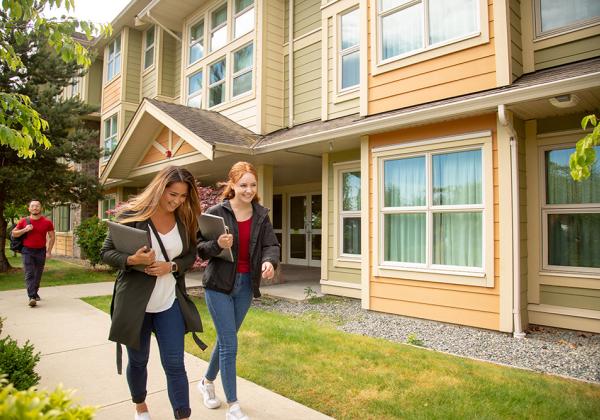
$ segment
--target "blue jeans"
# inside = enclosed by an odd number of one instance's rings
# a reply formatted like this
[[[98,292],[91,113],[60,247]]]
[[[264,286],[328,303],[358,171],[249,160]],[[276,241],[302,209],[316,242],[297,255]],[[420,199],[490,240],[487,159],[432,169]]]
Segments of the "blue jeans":
[[[31,299],[36,297],[40,286],[41,279],[44,269],[46,258],[46,248],[33,248],[23,247],[22,252],[22,256],[25,275],[25,283],[27,290],[28,297]]]
[[[237,333],[251,304],[253,297],[250,273],[237,273],[234,288],[230,295],[205,288],[205,297],[207,305],[217,332],[217,341],[212,353],[208,368],[205,376],[208,380],[214,381],[220,369],[222,382],[228,404],[237,401],[236,379]]]
[[[185,325],[179,304],[176,299],[169,310],[157,313],[146,313],[140,334],[140,350],[127,347],[128,361],[126,372],[127,379],[133,403],[141,403],[145,401],[147,392],[146,388],[147,380],[147,366],[149,358],[151,333],[155,332],[159,348],[161,361],[167,380],[167,386],[168,394],[176,419],[189,417],[191,413],[189,401],[189,385],[184,363],[184,345]]]

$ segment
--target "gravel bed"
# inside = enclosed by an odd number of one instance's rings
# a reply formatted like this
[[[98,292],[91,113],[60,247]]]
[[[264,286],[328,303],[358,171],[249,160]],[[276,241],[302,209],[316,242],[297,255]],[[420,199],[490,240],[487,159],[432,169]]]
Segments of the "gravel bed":
[[[254,306],[265,310],[294,315],[309,313],[316,313],[336,321],[339,330],[350,333],[381,338],[396,342],[420,340],[423,347],[456,355],[578,379],[591,382],[600,383],[600,334],[587,333],[554,328],[533,326],[524,339],[517,339],[508,334],[486,330],[363,310],[358,300],[340,298],[330,299],[320,303],[298,302],[262,298],[254,302]]]

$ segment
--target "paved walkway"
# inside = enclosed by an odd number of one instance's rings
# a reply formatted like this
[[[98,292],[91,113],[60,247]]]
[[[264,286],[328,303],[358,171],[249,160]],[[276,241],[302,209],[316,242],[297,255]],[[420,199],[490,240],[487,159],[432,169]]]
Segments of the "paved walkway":
[[[77,389],[76,397],[81,404],[99,406],[96,418],[100,420],[133,419],[133,408],[124,376],[117,375],[115,361],[115,345],[107,340],[110,320],[108,315],[82,301],[79,297],[107,295],[112,293],[113,282],[41,288],[40,293],[43,300],[34,308],[28,308],[25,290],[0,292],[0,316],[5,317],[3,335],[10,335],[22,344],[29,339],[42,355],[36,369],[41,376],[40,388],[53,389],[61,382],[65,388]],[[266,419],[328,419],[329,417],[241,378],[238,378],[238,393],[244,411],[254,420]],[[173,419],[166,391],[166,384],[156,343],[153,339],[149,369],[147,402],[154,420]],[[209,410],[203,406],[196,386],[206,368],[206,362],[196,357],[186,353],[185,360],[190,386],[192,418],[213,419],[224,419],[226,410],[224,405],[216,410]],[[217,383],[217,396],[225,398],[219,378]],[[188,286],[199,286],[198,279],[189,279]]]

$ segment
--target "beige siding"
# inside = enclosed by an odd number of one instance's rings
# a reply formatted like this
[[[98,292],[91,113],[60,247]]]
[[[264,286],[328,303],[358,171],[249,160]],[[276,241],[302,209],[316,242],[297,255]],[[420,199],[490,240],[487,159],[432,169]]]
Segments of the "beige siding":
[[[88,104],[99,107],[101,103],[102,81],[103,62],[97,59],[91,66],[88,71],[87,76],[88,81],[87,86],[87,91],[86,95]]]
[[[141,97],[154,98],[157,96],[157,68],[158,67],[154,66],[151,71],[146,72],[142,76],[142,82]]]
[[[252,131],[256,133],[257,131],[257,120],[256,115],[257,103],[255,99],[252,99],[235,106],[230,107],[218,112],[221,114],[235,122]]]
[[[521,20],[521,0],[510,0],[509,6],[510,34],[510,39],[511,43],[510,47],[511,55],[512,80],[514,80],[523,74],[523,54]]]
[[[595,57],[600,55],[600,35],[574,41],[535,51],[534,54],[535,70],[538,70],[590,58]]]
[[[600,290],[579,288],[564,287],[545,285],[540,285],[540,303],[549,305],[573,308],[600,311]]]
[[[288,55],[284,55],[284,76],[283,74],[284,81],[284,100],[283,107],[284,111],[283,115],[284,125],[286,127],[290,125],[289,118],[289,91],[288,87],[289,81],[289,62]]]
[[[130,28],[128,32],[128,45],[127,56],[122,64],[126,72],[125,101],[136,103],[140,102],[140,87],[142,44],[142,33]]]
[[[162,55],[162,66],[161,95],[171,97],[173,98],[179,95],[179,84],[181,60],[181,45],[177,40],[167,33],[163,31],[161,34],[162,38],[162,47],[160,51]]]
[[[335,228],[339,221],[338,215],[334,213],[334,202],[335,198],[334,179],[335,174],[333,169],[333,165],[338,163],[350,161],[356,161],[360,160],[360,150],[353,150],[344,152],[332,153],[329,155],[328,186],[328,212],[327,219],[328,229],[327,246],[328,250],[327,255],[327,260],[328,274],[327,279],[331,281],[352,283],[356,284],[360,284],[361,280],[361,275],[360,268],[351,268],[336,266],[336,256],[334,252],[334,242],[340,239],[334,237]]]
[[[263,94],[263,105],[265,108],[265,134],[282,128],[284,115],[284,66],[282,50],[282,46],[284,37],[283,18],[283,2],[276,0],[266,0],[266,17],[265,28],[264,49],[266,56],[263,76],[265,79],[265,90]]]
[[[294,3],[294,38],[298,38],[300,36],[320,27],[321,23],[321,11],[320,13],[321,0],[296,0]]]
[[[306,122],[320,119],[321,97],[321,41],[294,52],[294,125]]]
[[[124,133],[129,124],[135,113],[135,111],[124,111],[123,129],[122,129],[121,133]]]

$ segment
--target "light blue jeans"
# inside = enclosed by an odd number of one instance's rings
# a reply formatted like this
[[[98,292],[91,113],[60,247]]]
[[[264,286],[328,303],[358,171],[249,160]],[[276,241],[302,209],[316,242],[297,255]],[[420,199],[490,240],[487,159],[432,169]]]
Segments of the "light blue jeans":
[[[217,333],[217,341],[212,353],[208,368],[205,375],[208,380],[214,381],[220,369],[222,382],[228,404],[237,401],[236,376],[236,362],[238,342],[237,333],[250,307],[253,297],[250,273],[237,273],[233,290],[230,295],[205,288],[205,299]]]

